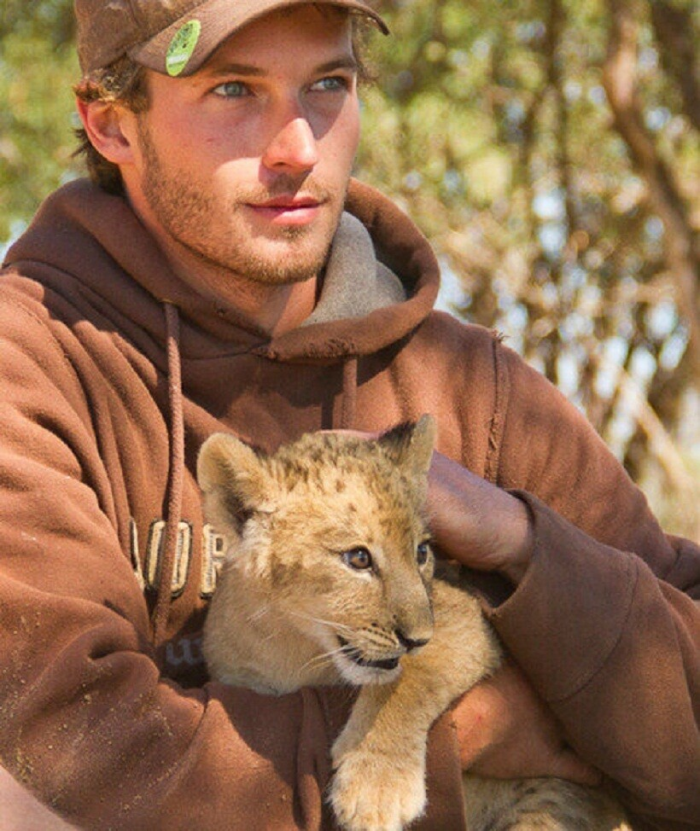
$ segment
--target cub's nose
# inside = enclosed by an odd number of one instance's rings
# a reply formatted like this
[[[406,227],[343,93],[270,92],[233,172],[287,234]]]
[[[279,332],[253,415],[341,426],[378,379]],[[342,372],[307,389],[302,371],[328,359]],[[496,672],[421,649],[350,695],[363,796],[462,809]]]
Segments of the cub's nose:
[[[424,646],[428,643],[429,638],[414,638],[406,636],[400,629],[397,629],[395,633],[400,644],[404,647],[407,652],[411,652]]]

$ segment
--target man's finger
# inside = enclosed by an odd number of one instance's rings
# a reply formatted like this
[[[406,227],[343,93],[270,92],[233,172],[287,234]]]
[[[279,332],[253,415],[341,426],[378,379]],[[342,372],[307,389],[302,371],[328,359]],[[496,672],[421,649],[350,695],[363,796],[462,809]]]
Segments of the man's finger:
[[[585,762],[571,749],[565,747],[554,761],[553,768],[551,775],[583,785],[596,786],[600,785],[602,781],[602,774],[598,769]]]

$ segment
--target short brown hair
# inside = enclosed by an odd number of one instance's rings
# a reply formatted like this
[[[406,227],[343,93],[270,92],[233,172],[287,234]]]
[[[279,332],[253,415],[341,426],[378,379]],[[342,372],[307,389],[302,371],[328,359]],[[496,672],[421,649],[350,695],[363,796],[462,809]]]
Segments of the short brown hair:
[[[119,59],[106,68],[93,71],[74,87],[77,98],[86,104],[95,101],[120,104],[136,112],[144,112],[149,106],[148,88],[146,81],[146,69],[126,56]],[[123,183],[119,167],[105,158],[92,144],[84,128],[78,128],[76,134],[79,145],[73,156],[84,155],[91,180],[108,192],[116,194],[123,194]]]

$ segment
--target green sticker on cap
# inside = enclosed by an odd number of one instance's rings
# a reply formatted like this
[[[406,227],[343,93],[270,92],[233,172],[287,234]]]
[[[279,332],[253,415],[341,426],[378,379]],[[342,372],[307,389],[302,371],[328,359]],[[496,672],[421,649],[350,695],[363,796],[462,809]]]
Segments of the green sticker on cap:
[[[190,59],[199,39],[201,28],[201,24],[199,20],[191,20],[180,28],[171,41],[166,53],[166,70],[169,75],[174,77],[180,74],[185,68]]]

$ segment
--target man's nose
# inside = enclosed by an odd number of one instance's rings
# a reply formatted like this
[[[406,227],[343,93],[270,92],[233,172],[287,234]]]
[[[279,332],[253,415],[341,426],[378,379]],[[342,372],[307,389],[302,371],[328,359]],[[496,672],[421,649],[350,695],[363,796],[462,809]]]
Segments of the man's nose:
[[[276,170],[289,169],[296,171],[312,169],[318,161],[318,150],[315,137],[311,126],[306,118],[299,116],[288,121],[276,134],[267,146],[262,160],[264,165],[270,169]]]

